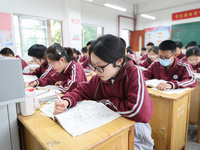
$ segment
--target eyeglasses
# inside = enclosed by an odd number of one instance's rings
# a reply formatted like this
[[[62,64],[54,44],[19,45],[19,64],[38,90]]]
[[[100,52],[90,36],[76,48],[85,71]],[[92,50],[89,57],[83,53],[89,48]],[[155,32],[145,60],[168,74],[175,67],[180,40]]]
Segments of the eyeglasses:
[[[102,66],[95,66],[97,67],[93,66],[90,62],[88,65],[93,71],[97,70],[98,72],[103,73],[104,72],[104,68],[108,66],[110,63],[106,64],[108,65]]]

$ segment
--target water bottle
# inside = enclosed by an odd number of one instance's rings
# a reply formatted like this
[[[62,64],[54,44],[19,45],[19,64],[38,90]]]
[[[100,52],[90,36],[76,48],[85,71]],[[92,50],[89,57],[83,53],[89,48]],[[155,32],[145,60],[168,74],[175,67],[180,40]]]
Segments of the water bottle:
[[[21,115],[26,116],[33,115],[35,112],[35,105],[36,91],[35,93],[34,88],[28,88],[30,89],[25,89],[25,93],[26,93],[25,97],[25,101],[24,102],[20,102]]]

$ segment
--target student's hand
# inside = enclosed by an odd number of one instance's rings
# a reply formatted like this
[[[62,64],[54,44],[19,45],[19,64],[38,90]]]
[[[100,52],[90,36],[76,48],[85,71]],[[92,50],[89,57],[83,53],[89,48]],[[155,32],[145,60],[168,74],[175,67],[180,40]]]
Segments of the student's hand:
[[[53,114],[55,115],[63,112],[66,111],[67,106],[68,108],[69,102],[65,100],[64,99],[62,104],[58,98],[55,103],[54,113]]]
[[[172,85],[168,83],[160,83],[156,88],[160,90],[164,91],[168,89],[172,89]]]
[[[27,87],[34,87],[38,84],[37,83],[36,81],[30,81],[29,83],[28,81]]]
[[[55,83],[56,86],[60,86],[60,85],[62,81],[59,81]]]

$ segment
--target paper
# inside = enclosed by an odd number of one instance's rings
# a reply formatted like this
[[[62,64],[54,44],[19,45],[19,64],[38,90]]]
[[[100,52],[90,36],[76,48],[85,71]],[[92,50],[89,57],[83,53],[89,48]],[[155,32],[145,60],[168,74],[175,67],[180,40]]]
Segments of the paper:
[[[23,75],[24,82],[27,83],[31,81],[37,80],[38,79],[37,76],[31,75]]]
[[[185,91],[189,90],[191,88],[186,88],[172,89],[164,91],[159,90],[155,88],[151,88],[154,90],[167,94],[180,94]]]
[[[195,77],[196,75],[197,80],[200,80],[200,73],[194,73]]]
[[[167,83],[167,81],[160,79],[161,80],[156,79],[153,79],[145,81],[146,85],[150,87],[156,87],[161,83]]]
[[[116,119],[121,116],[118,113],[111,110],[103,104],[102,103],[98,103],[95,101],[80,101],[82,102],[78,102],[76,106],[60,114],[54,116],[60,125],[70,134],[74,137],[85,133],[101,126],[107,123],[112,121],[112,120]],[[54,104],[49,104],[51,105],[46,105],[42,108],[40,110],[45,114],[50,117],[52,117],[54,109]]]

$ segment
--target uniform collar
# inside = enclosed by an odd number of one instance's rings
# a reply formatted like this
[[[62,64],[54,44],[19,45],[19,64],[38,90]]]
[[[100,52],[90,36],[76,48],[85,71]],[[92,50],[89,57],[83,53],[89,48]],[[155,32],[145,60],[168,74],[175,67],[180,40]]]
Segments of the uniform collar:
[[[71,67],[74,63],[74,60],[69,62],[67,67],[66,68],[63,73],[64,73],[68,72]]]

